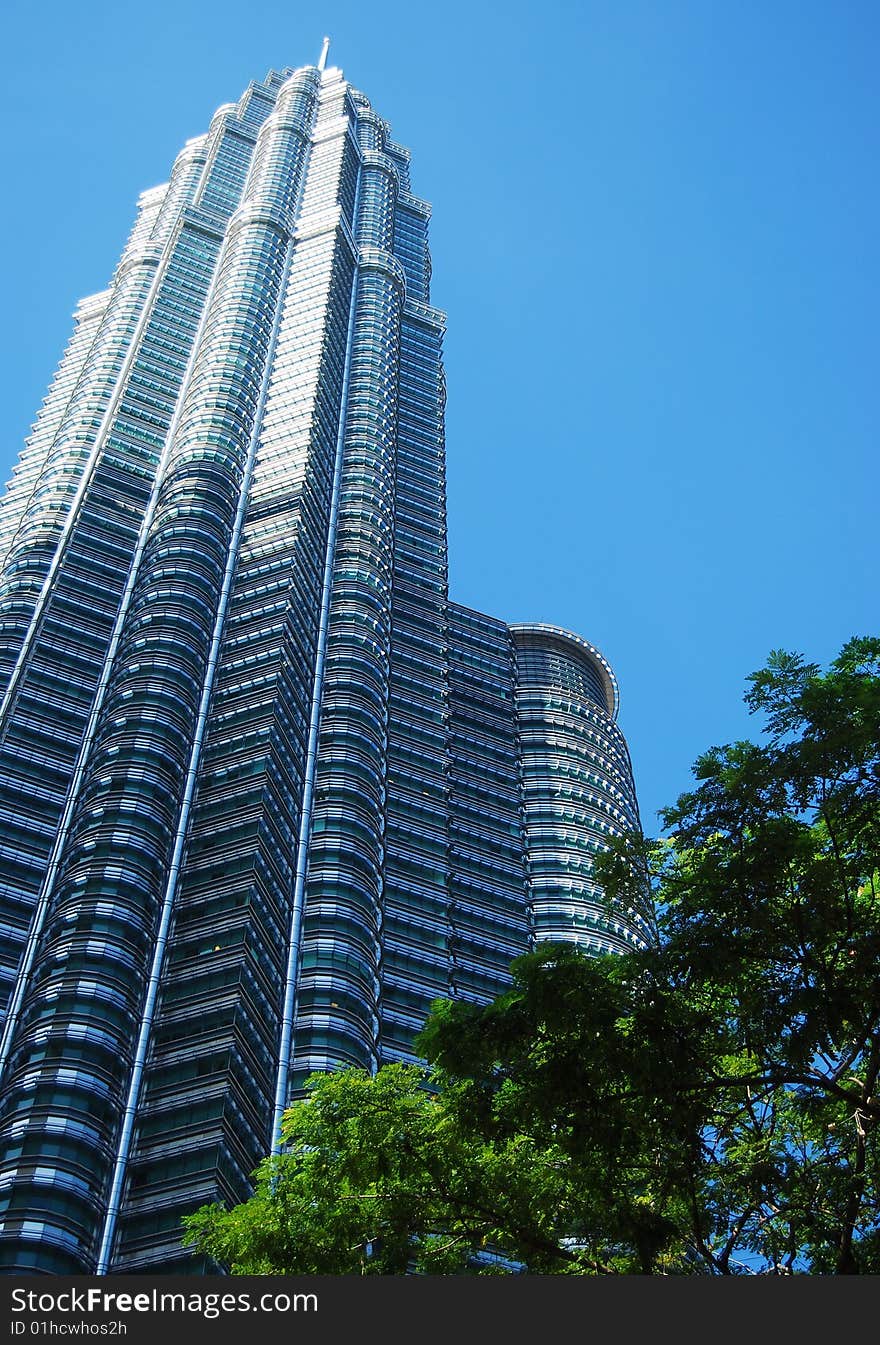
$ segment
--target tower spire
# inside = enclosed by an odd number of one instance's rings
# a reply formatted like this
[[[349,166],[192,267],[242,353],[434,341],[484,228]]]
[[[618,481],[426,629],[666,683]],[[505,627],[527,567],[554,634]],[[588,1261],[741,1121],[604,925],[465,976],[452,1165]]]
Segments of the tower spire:
[[[317,67],[319,71],[324,71],[330,44],[330,36],[325,36],[323,40],[323,45]]]

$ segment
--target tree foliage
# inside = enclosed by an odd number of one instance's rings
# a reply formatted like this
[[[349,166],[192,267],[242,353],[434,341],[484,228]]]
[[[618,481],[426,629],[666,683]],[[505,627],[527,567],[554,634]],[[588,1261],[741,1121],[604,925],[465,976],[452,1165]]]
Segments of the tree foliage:
[[[880,1110],[880,889],[880,640],[850,640],[826,674],[797,656],[778,651],[751,680],[746,702],[767,721],[763,744],[743,742],[705,753],[693,768],[698,785],[662,817],[673,844],[649,847],[656,888],[664,983],[677,998],[705,1008],[718,1044],[698,1091],[708,1102],[702,1161],[693,1174],[692,1240],[709,1268],[725,1270],[737,1254],[767,1268],[845,1273],[879,1270],[880,1188],[876,1137]]]
[[[459,1124],[451,1095],[437,1092],[424,1068],[397,1064],[384,1067],[373,1077],[358,1069],[311,1077],[306,1098],[289,1109],[283,1123],[284,1152],[264,1161],[258,1173],[255,1196],[228,1212],[218,1205],[204,1207],[186,1221],[190,1236],[200,1249],[237,1274],[401,1274],[410,1269],[427,1273],[492,1272],[510,1268],[518,1255],[527,1256],[530,1267],[550,1273],[573,1259],[559,1242],[556,1228],[569,1220],[565,1174],[554,1160],[553,1147],[538,1149],[528,1136],[516,1132],[495,1145]]]
[[[657,904],[657,943],[625,955],[588,958],[572,946],[547,944],[513,964],[510,990],[490,1005],[438,1002],[417,1044],[430,1068],[390,1066],[371,1077],[353,1070],[311,1079],[308,1096],[285,1116],[285,1153],[263,1164],[252,1200],[230,1211],[208,1206],[187,1222],[194,1244],[238,1273],[741,1273],[880,1272],[880,739],[880,639],[851,640],[827,671],[779,651],[751,678],[746,701],[765,721],[763,740],[710,749],[694,766],[695,788],[664,813],[665,839],[624,838],[603,859],[599,871],[611,907],[643,900],[647,883]]]

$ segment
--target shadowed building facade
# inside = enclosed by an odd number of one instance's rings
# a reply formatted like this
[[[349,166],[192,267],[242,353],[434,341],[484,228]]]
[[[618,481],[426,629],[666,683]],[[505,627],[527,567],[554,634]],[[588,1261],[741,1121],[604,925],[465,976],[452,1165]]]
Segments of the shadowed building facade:
[[[180,1216],[206,1201],[244,1199],[254,1167],[276,1140],[280,1113],[311,1071],[412,1059],[412,1040],[437,996],[489,1000],[507,985],[509,961],[541,939],[575,940],[596,951],[627,948],[648,937],[645,911],[606,911],[592,876],[592,855],[639,818],[612,672],[595,648],[557,627],[507,624],[448,602],[446,557],[443,314],[430,305],[429,205],[411,192],[408,155],[365,97],[322,62],[272,74],[215,113],[206,134],[185,144],[166,185],[147,191],[110,288],[78,306],[74,332],[0,507],[0,998],[0,1271],[69,1273],[197,1270],[181,1249]]]

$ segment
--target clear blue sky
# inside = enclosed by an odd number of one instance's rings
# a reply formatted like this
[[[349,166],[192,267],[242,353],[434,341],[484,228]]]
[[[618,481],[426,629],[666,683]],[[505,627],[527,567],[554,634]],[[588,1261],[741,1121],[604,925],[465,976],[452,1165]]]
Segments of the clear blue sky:
[[[657,830],[656,810],[690,785],[690,763],[705,747],[756,732],[741,703],[745,677],[778,645],[826,662],[851,634],[877,633],[878,299],[880,295],[880,7],[872,0],[548,0],[500,3],[299,3],[157,0],[147,6],[53,0],[8,11],[4,20],[6,207],[2,214],[4,481],[67,340],[76,299],[105,287],[128,232],[138,191],[164,181],[182,141],[205,130],[212,111],[270,68],[316,61],[324,33],[332,35],[331,56],[413,150],[414,189],[433,202],[434,303],[447,310],[449,543],[452,597],[508,620],[545,620],[577,631],[604,651],[616,670],[646,831]]]

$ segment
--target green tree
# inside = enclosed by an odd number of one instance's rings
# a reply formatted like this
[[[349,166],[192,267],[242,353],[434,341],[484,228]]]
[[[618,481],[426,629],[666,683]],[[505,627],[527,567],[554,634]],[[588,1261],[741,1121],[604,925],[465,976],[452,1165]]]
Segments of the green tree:
[[[493,1145],[458,1123],[453,1090],[440,1094],[423,1068],[391,1064],[372,1077],[359,1069],[311,1076],[307,1097],[288,1109],[283,1122],[284,1151],[260,1165],[254,1197],[229,1211],[218,1205],[206,1206],[185,1221],[192,1243],[236,1274],[401,1274],[410,1269],[428,1273],[497,1273],[524,1264],[548,1274],[574,1262],[577,1256],[559,1240],[558,1229],[568,1223],[566,1176],[551,1147],[538,1151],[527,1135],[517,1133]]]
[[[844,1273],[879,1270],[880,1203],[877,1137],[880,1048],[880,640],[854,638],[826,672],[796,656],[777,651],[751,680],[746,702],[767,721],[763,744],[744,742],[707,752],[693,768],[698,785],[662,816],[673,843],[647,847],[659,910],[662,976],[670,994],[709,1014],[718,1049],[696,1092],[708,1121],[691,1193],[693,1242],[711,1269],[726,1270],[740,1251],[767,1268]],[[625,889],[625,850],[606,865],[606,890],[612,895]]]
[[[671,995],[656,973],[656,951],[590,958],[571,945],[547,944],[513,963],[511,990],[484,1008],[460,1002],[437,1004],[417,1044],[429,1060],[462,1130],[498,1145],[519,1134],[528,1135],[537,1152],[553,1153],[568,1186],[568,1221],[556,1231],[576,1257],[572,1270],[582,1273],[683,1273],[696,1264],[680,1232],[687,1218],[680,1193],[699,1158],[704,1099],[699,1095],[701,1019],[684,997]]]
[[[210,1206],[188,1221],[195,1244],[238,1272],[528,1271],[542,1273],[880,1272],[880,1088],[880,640],[851,640],[827,672],[781,652],[750,679],[747,703],[767,721],[764,741],[713,748],[695,765],[696,788],[665,813],[666,839],[624,838],[601,862],[600,873],[611,908],[655,894],[658,937],[654,946],[622,956],[587,958],[569,945],[545,945],[513,964],[510,990],[489,1006],[439,1002],[418,1041],[431,1071],[390,1067],[372,1078],[353,1072],[313,1078],[308,1099],[287,1112],[284,1155],[263,1165],[254,1199],[230,1212]]]

